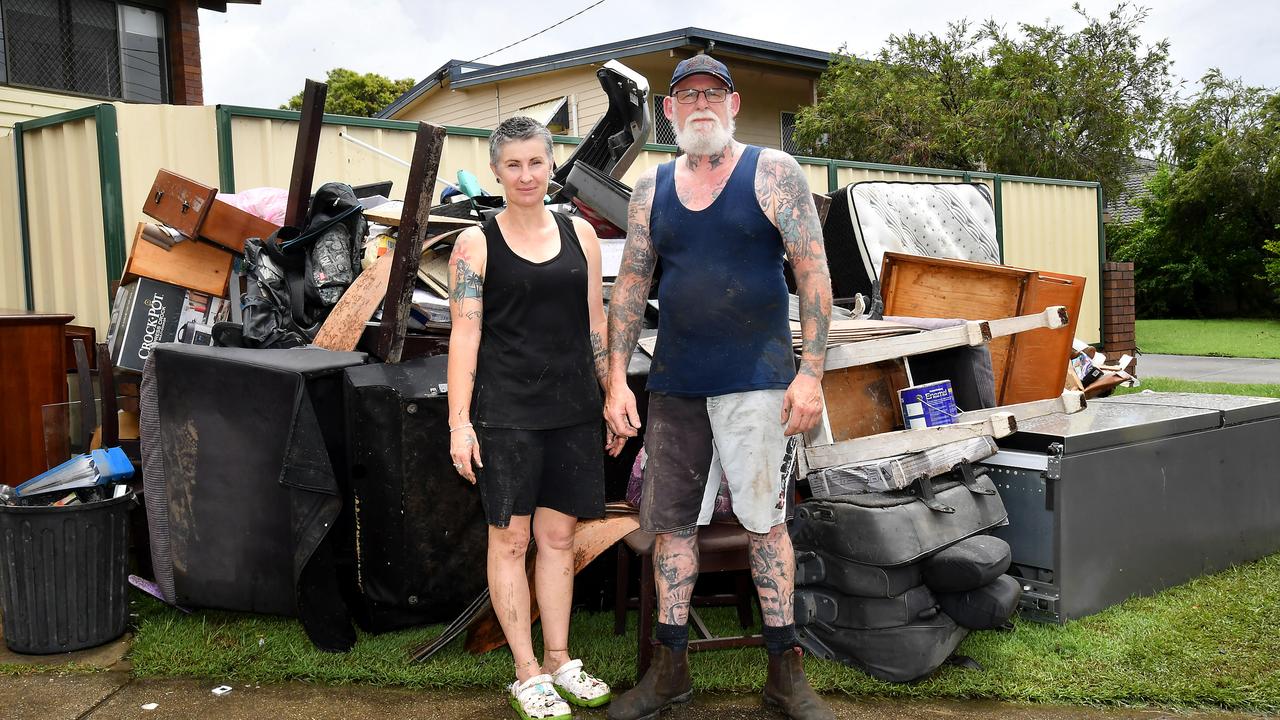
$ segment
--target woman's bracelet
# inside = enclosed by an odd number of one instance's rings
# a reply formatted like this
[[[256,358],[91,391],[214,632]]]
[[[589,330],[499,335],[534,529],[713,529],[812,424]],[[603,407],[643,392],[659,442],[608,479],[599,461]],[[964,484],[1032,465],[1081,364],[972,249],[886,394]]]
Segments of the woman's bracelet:
[[[450,427],[449,430],[450,433],[467,428],[472,428],[473,424],[469,422],[455,427]]]

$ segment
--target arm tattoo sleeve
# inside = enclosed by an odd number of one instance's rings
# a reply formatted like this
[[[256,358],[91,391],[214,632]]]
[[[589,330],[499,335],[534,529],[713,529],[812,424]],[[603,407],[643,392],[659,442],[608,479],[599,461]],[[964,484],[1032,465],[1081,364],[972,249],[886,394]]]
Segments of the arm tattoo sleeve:
[[[642,319],[657,258],[650,238],[649,217],[654,192],[655,176],[651,170],[638,181],[633,191],[628,211],[627,237],[618,277],[614,285],[609,306],[608,333],[608,353],[611,367],[625,368],[635,347],[640,332]]]
[[[800,316],[803,339],[800,373],[821,377],[826,351],[832,293],[820,221],[804,175],[794,158],[781,152],[768,151],[762,154],[757,172],[755,186],[757,197],[766,214],[773,217],[781,235],[796,278],[800,304]]]

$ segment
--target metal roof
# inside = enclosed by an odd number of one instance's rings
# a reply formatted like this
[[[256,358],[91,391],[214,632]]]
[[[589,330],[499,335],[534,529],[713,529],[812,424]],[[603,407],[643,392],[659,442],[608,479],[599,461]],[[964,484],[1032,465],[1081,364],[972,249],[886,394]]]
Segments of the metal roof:
[[[832,53],[771,42],[692,27],[665,32],[496,66],[485,66],[453,60],[447,63],[409,90],[380,113],[377,117],[388,118],[420,97],[447,77],[452,88],[463,88],[615,59],[665,50],[688,47],[713,53],[786,65],[820,73],[828,67]]]

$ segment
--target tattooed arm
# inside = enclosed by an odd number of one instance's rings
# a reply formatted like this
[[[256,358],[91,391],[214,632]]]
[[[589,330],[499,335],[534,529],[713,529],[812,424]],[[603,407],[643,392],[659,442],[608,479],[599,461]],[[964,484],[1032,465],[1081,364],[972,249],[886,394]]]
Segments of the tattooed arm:
[[[762,209],[780,231],[796,280],[799,298],[802,336],[802,353],[797,378],[788,389],[782,418],[788,435],[805,432],[817,424],[821,416],[822,402],[820,383],[823,373],[831,308],[832,292],[820,221],[803,172],[793,157],[780,151],[764,150],[760,157],[755,180],[755,190]]]
[[[586,257],[588,278],[587,289],[587,299],[589,311],[589,332],[594,370],[601,389],[607,392],[608,354],[606,339],[607,322],[603,305],[601,254],[599,239],[591,225],[583,219],[574,217],[573,222],[578,239]],[[605,450],[612,456],[618,456],[627,438],[613,434],[611,430],[606,430]]]
[[[636,437],[640,422],[634,396],[626,383],[626,370],[638,339],[657,257],[651,242],[649,224],[657,171],[651,169],[641,176],[633,190],[628,210],[627,237],[618,276],[611,295],[608,323],[608,373],[606,389],[605,418],[612,432],[623,437]]]
[[[448,422],[450,429],[450,452],[456,471],[473,484],[476,480],[475,467],[482,467],[475,431],[470,425],[470,408],[474,389],[483,310],[483,287],[487,256],[487,247],[483,232],[477,228],[468,228],[457,238],[449,262],[449,304],[452,323],[447,368],[448,398]]]

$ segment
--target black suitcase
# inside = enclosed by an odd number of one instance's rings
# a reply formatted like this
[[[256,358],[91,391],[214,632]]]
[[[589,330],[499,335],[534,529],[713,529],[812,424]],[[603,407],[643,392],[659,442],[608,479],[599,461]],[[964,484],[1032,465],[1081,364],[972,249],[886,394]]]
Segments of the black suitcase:
[[[418,358],[397,365],[375,364],[347,369],[345,385],[350,483],[356,526],[359,598],[352,609],[358,623],[367,631],[378,632],[424,623],[445,622],[454,617],[484,589],[487,528],[477,489],[455,473],[449,453],[446,383],[447,355]]]
[[[921,565],[917,563],[893,568],[884,568],[855,562],[832,556],[821,550],[805,550],[796,552],[796,586],[817,585],[835,590],[847,595],[871,598],[887,598],[899,595],[923,583]]]
[[[890,682],[909,682],[929,675],[951,655],[969,631],[941,612],[931,618],[892,628],[863,630],[836,628],[820,622],[797,628],[801,646],[811,654],[862,669],[875,678]]]
[[[983,630],[999,628],[1007,622],[1017,608],[1022,592],[1021,582],[1008,575],[1001,575],[992,582],[979,588],[965,592],[953,593],[939,593],[937,599],[943,610],[960,625],[973,630]]]
[[[921,585],[910,589],[898,596],[889,598],[868,598],[842,595],[838,593],[818,588],[800,588],[795,590],[794,599],[795,624],[799,626],[820,622],[830,626],[855,629],[879,629],[899,626],[931,618],[940,611],[933,593],[925,586]]]
[[[895,567],[915,562],[963,539],[1007,523],[1007,512],[991,480],[984,474],[973,478],[970,489],[954,472],[920,483],[932,497],[919,496],[909,491],[860,494],[831,499],[810,499],[797,507],[790,533],[797,550],[822,550],[828,555],[876,566]]]
[[[989,535],[980,535],[964,539],[924,561],[922,567],[924,581],[933,591],[950,593],[963,592],[982,587],[994,581],[1009,569],[1011,561],[1011,548],[1005,540]]]

